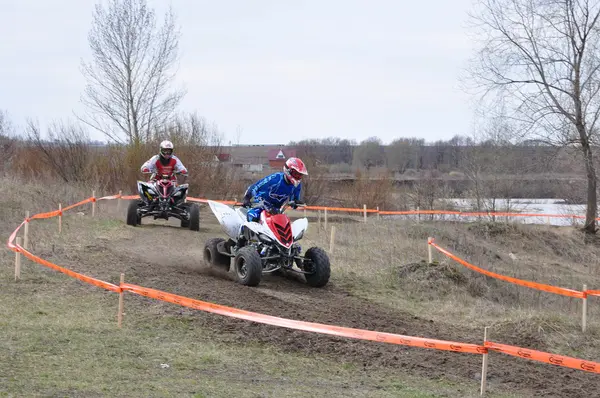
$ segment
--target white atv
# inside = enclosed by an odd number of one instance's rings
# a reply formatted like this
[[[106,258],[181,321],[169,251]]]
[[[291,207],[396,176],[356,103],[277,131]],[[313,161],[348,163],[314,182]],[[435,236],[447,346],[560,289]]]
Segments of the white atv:
[[[283,204],[280,211],[264,209],[261,213],[260,222],[253,222],[247,221],[247,209],[234,205],[233,208],[219,202],[207,201],[210,207],[230,239],[212,238],[206,242],[204,252],[204,259],[207,265],[229,271],[232,264],[239,283],[250,286],[257,286],[260,282],[263,273],[270,273],[283,269],[303,274],[308,285],[315,287],[322,287],[326,285],[330,277],[330,264],[328,256],[324,250],[318,247],[310,247],[302,257],[300,245],[296,242],[302,238],[308,226],[308,220],[304,217],[292,222],[284,212],[287,206],[294,203]]]

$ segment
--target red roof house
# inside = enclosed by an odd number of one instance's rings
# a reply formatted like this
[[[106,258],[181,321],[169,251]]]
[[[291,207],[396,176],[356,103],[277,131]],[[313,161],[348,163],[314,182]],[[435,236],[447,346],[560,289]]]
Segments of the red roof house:
[[[288,148],[281,148],[277,149],[272,149],[268,151],[268,158],[269,166],[273,168],[282,168],[288,158],[292,157],[296,157],[296,150]]]

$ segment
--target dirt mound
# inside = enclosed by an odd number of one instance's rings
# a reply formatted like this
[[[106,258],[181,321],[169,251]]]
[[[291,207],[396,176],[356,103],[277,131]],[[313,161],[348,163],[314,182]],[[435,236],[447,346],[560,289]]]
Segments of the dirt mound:
[[[473,297],[482,297],[494,302],[511,303],[516,302],[517,298],[512,291],[512,287],[505,284],[500,284],[494,279],[466,270],[461,266],[456,264],[447,262],[441,263],[428,264],[424,261],[417,263],[410,263],[396,268],[395,275],[401,284],[408,288],[417,284],[420,291],[430,292],[429,297],[433,298],[437,298],[454,294],[458,292],[463,291]]]
[[[450,281],[457,285],[463,285],[468,282],[467,278],[454,266],[450,264],[440,264],[436,263],[432,264],[428,264],[424,261],[417,263],[412,263],[399,267],[398,272],[398,276],[401,278],[406,278],[408,277],[424,281],[440,282],[441,281]]]

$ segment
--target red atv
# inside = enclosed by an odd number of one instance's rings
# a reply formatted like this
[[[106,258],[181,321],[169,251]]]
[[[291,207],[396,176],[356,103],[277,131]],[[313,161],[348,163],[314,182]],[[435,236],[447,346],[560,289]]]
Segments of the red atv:
[[[137,201],[131,201],[127,213],[127,224],[133,226],[140,225],[142,217],[153,216],[155,220],[159,218],[168,220],[170,216],[181,220],[181,227],[196,231],[199,231],[199,206],[194,203],[187,203],[186,200],[189,184],[185,184],[177,185],[173,174],[164,174],[157,178],[153,175],[149,182],[138,181],[137,186],[140,197]]]

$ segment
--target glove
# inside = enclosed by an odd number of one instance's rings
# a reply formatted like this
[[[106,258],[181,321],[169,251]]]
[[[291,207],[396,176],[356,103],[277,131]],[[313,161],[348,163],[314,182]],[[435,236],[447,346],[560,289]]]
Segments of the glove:
[[[298,208],[298,203],[293,201],[291,202],[290,203],[290,207],[295,210],[296,209]]]
[[[248,208],[252,206],[251,205],[250,198],[244,197],[242,204],[242,205],[244,208]]]

